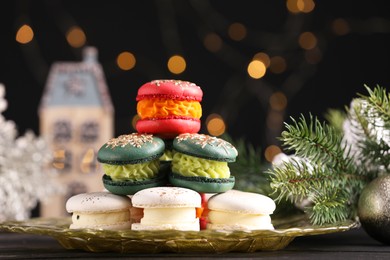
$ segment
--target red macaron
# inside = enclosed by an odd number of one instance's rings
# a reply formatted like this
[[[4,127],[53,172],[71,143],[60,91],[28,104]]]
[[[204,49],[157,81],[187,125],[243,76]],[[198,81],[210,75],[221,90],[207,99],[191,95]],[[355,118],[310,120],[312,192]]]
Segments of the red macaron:
[[[147,133],[159,135],[164,138],[172,138],[182,133],[196,133],[200,130],[202,110],[200,103],[203,97],[203,93],[200,87],[193,83],[187,81],[175,80],[154,80],[143,85],[139,88],[137,98],[137,112],[140,118],[136,124],[136,128],[139,133]]]

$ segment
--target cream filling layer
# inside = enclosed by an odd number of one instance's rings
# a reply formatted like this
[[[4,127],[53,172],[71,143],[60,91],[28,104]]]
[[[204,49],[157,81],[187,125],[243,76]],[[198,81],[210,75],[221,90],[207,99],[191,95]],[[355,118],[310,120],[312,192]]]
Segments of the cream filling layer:
[[[235,225],[239,225],[255,227],[258,226],[262,227],[262,226],[271,224],[271,217],[268,215],[252,214],[231,212],[227,212],[212,210],[210,210],[208,215],[209,221],[213,224]]]
[[[196,217],[196,211],[194,207],[188,207],[183,208],[144,208],[144,213],[143,217],[140,222],[143,225],[154,225],[175,224],[192,224],[197,222],[198,220]]]
[[[175,152],[173,157],[172,164],[172,171],[188,177],[196,177],[196,176],[212,178],[230,178],[230,170],[228,166],[227,162],[209,160],[188,155],[179,152]]]
[[[125,222],[129,222],[130,220],[130,209],[125,209],[127,210],[111,212],[98,213],[94,213],[74,212],[72,215],[72,222],[74,227],[98,227],[98,226],[114,224]]]
[[[157,159],[144,163],[134,164],[118,165],[102,164],[103,171],[106,175],[110,176],[112,180],[117,181],[127,181],[125,180],[140,181],[150,179],[156,176],[160,168],[160,161]]]

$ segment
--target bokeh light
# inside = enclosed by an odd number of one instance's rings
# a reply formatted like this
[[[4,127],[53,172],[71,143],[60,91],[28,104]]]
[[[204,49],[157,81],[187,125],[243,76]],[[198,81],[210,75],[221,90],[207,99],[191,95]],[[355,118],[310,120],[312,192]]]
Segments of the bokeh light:
[[[134,55],[130,52],[125,51],[125,52],[120,53],[117,57],[117,64],[120,69],[125,70],[130,70],[135,67],[136,61],[136,59]]]
[[[264,63],[262,61],[258,60],[252,60],[249,64],[247,68],[248,75],[253,78],[255,79],[259,79],[263,77],[265,75],[266,71],[266,67]]]
[[[299,13],[308,13],[314,10],[315,6],[315,4],[313,0],[287,0],[286,5],[287,8],[289,12],[296,14]]]
[[[269,68],[272,73],[278,74],[282,73],[286,70],[287,66],[286,61],[283,57],[279,56],[275,56],[270,59],[270,66]]]
[[[207,117],[206,122],[207,131],[208,131],[210,135],[217,136],[219,136],[225,133],[226,129],[226,125],[222,117],[219,115],[215,113],[214,113],[212,114],[211,114]]]
[[[233,23],[229,26],[228,30],[228,34],[230,38],[236,41],[240,41],[244,39],[246,37],[247,33],[246,27],[243,24],[239,23]]]
[[[185,71],[186,67],[186,62],[184,58],[182,56],[178,55],[173,55],[175,56],[170,57],[167,64],[168,69],[171,73],[175,74],[179,74]]]
[[[89,148],[85,153],[81,161],[80,169],[82,173],[90,173],[94,171],[95,169],[95,162],[96,154],[94,149],[93,148]]]
[[[345,35],[349,33],[350,32],[350,28],[349,24],[346,20],[341,18],[336,18],[332,23],[332,31],[337,35]]]
[[[29,25],[25,24],[18,29],[18,30],[16,34],[16,40],[17,42],[22,44],[26,44],[32,41],[33,37],[34,37],[34,33],[32,29]]]
[[[211,52],[218,52],[222,47],[222,41],[220,37],[216,34],[214,33],[210,33],[205,36],[203,43],[207,50],[208,50]]]
[[[304,32],[300,34],[298,42],[299,42],[300,47],[306,50],[309,50],[315,48],[317,44],[317,37],[311,32]]]
[[[269,162],[272,162],[275,156],[282,152],[281,150],[278,146],[274,145],[269,145],[265,150],[264,155],[265,159]]]
[[[65,150],[63,149],[58,149],[53,152],[53,161],[52,163],[53,167],[59,170],[61,170],[65,168],[66,154]]]
[[[281,111],[285,109],[287,105],[287,98],[285,94],[279,91],[274,93],[270,96],[269,103],[271,108],[276,111]]]
[[[267,69],[270,65],[270,59],[269,55],[263,52],[258,52],[260,53],[256,53],[253,57],[253,60],[258,60],[262,62],[263,62]]]
[[[75,48],[79,48],[85,45],[86,41],[86,37],[85,34],[81,28],[77,26],[74,26],[70,28],[66,34],[66,38],[69,44],[70,45]]]

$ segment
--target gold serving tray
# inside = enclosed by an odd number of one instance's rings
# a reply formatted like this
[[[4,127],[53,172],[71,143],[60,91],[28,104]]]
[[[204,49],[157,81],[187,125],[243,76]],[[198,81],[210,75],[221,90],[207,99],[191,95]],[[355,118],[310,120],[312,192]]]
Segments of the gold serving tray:
[[[212,253],[239,252],[252,252],[266,250],[279,250],[285,248],[296,236],[317,235],[346,231],[359,226],[357,222],[349,220],[335,224],[323,226],[311,226],[305,215],[295,215],[272,220],[276,230],[262,230],[246,232],[242,231],[215,231],[211,230],[193,231],[133,231],[129,230],[117,231],[110,231],[86,229],[68,229],[71,222],[71,218],[65,218],[57,219],[35,218],[25,221],[9,221],[0,224],[0,231],[24,233],[50,236],[54,238],[66,249],[80,249],[93,252],[102,252],[109,251],[125,253],[153,253],[166,252],[189,253],[193,252]]]

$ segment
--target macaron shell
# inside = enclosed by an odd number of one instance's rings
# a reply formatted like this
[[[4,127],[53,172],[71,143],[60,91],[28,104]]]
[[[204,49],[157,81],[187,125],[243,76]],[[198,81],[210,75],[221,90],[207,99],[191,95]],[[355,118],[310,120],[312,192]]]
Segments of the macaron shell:
[[[174,186],[187,188],[202,193],[220,193],[225,192],[230,190],[234,187],[235,183],[235,177],[230,175],[230,178],[217,178],[195,177],[189,177],[174,173],[169,173],[169,182]]]
[[[202,101],[203,93],[200,87],[193,83],[187,81],[175,80],[167,80],[156,80],[143,84],[138,90],[138,94],[136,100],[138,101],[147,98],[160,98],[180,100],[189,100]]]
[[[165,147],[164,141],[161,138],[148,134],[133,133],[128,135],[122,135],[116,138],[113,138],[101,147],[98,152],[97,158],[99,162],[104,163],[117,165],[126,164],[134,164],[149,161],[155,159],[159,157],[163,154]]]
[[[163,138],[173,138],[180,134],[185,133],[196,133],[200,130],[201,124],[200,120],[188,118],[170,118],[166,119],[160,118],[162,119],[148,119],[138,120],[136,124],[136,128],[139,133],[148,133],[158,135]]]
[[[176,187],[156,187],[142,190],[133,195],[132,202],[134,207],[145,208],[165,208],[188,207],[201,207],[201,198],[200,194],[192,190],[184,188]]]
[[[224,193],[217,194],[211,197],[208,201],[208,208],[211,210],[215,210],[233,212],[245,213],[256,214],[269,215],[273,213],[276,207],[275,202],[270,198],[264,195],[250,192],[246,192],[235,190],[231,190]]]
[[[203,134],[191,133],[184,133],[177,136],[173,142],[173,146],[176,151],[193,156],[207,159],[212,160],[222,161],[229,162],[234,162],[238,154],[237,150],[233,145],[223,139]]]
[[[116,211],[131,207],[131,200],[129,197],[116,195],[108,192],[92,192],[90,193],[84,193],[78,194],[68,199],[66,203],[66,208],[67,212],[71,213],[76,211],[77,212],[103,212]]]

